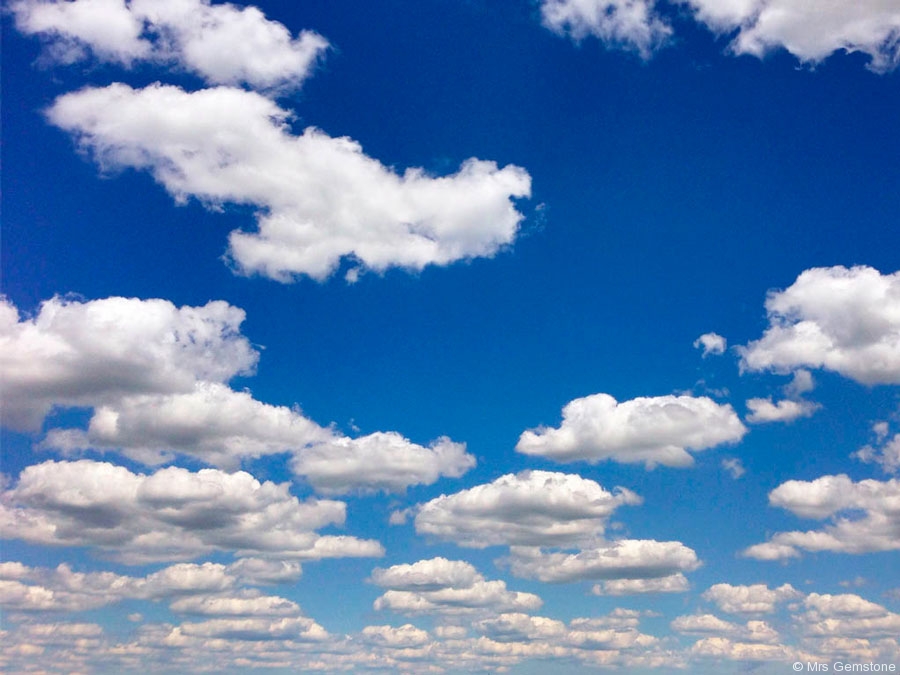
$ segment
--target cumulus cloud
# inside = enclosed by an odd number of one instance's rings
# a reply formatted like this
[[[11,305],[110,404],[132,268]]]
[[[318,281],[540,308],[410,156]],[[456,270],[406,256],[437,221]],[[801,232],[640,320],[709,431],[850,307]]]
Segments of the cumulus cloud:
[[[655,593],[677,593],[689,591],[690,587],[688,580],[681,572],[667,576],[652,578],[618,579],[607,580],[595,585],[592,589],[593,595],[608,596],[616,596]]]
[[[621,540],[581,550],[576,553],[564,552],[548,552],[536,547],[513,547],[508,562],[513,575],[547,582],[558,583],[589,579],[647,579],[669,577],[676,574],[696,570],[701,564],[695,552],[680,542],[647,540]]]
[[[541,7],[543,25],[556,33],[579,41],[589,36],[593,36],[614,47],[624,48],[638,53],[645,59],[672,34],[671,27],[656,13],[654,0],[543,0]]]
[[[0,529],[4,537],[57,546],[93,546],[109,556],[127,563],[189,559],[209,552],[221,550],[296,559],[318,559],[328,557],[366,557],[383,555],[380,543],[348,536],[320,535],[315,530],[330,525],[342,525],[347,507],[343,502],[311,499],[302,502],[290,494],[288,484],[261,483],[244,471],[230,474],[212,468],[193,472],[173,466],[148,475],[135,474],[124,468],[101,462],[82,460],[74,462],[46,462],[24,468],[15,486],[3,492],[0,502]]]
[[[760,339],[739,348],[742,369],[752,371],[769,370],[782,373],[801,368],[820,368],[832,371],[867,385],[900,383],[900,272],[886,275],[870,267],[860,266],[849,268],[837,267],[805,270],[790,287],[782,291],[770,292],[766,305],[770,325]]]
[[[327,40],[313,31],[303,31],[295,38],[283,24],[268,19],[257,7],[238,7],[230,3],[212,4],[207,0],[17,0],[11,4],[18,31],[25,34],[42,36],[50,47],[50,56],[67,64],[85,58],[91,53],[100,60],[128,66],[141,61],[174,66],[193,73],[213,84],[242,84],[266,90],[298,87],[310,73],[317,60],[329,46]]]
[[[189,393],[198,381],[225,382],[236,375],[253,373],[258,354],[238,330],[245,317],[244,311],[219,300],[200,307],[177,307],[164,299],[142,300],[115,297],[85,302],[57,297],[42,303],[35,317],[21,318],[16,307],[4,298],[0,302],[0,371],[4,387],[0,388],[4,412],[4,425],[17,430],[36,430],[53,406],[97,406],[131,394]]]
[[[823,6],[799,0],[673,0],[664,3],[650,0],[543,0],[541,6],[543,25],[557,34],[569,36],[577,42],[592,35],[611,47],[636,51],[646,60],[673,35],[673,11],[677,5],[688,5],[696,20],[716,34],[730,36],[728,52],[737,55],[748,54],[761,58],[778,49],[785,49],[804,64],[816,65],[838,51],[863,53],[868,56],[868,67],[875,72],[885,72],[895,68],[900,60],[900,11],[891,0],[863,0],[848,3],[838,2]]]
[[[702,335],[694,341],[693,346],[702,350],[702,355],[704,358],[709,355],[720,355],[724,353],[727,345],[727,340],[722,336],[714,332],[710,332]]]
[[[415,519],[415,528],[418,533],[456,542],[462,546],[481,548],[493,545],[555,546],[589,540],[603,532],[607,518],[621,505],[641,504],[641,498],[627,489],[618,487],[611,493],[595,482],[576,475],[542,471],[524,471],[518,474],[507,474],[488,484],[483,484],[448,496],[443,495],[420,506]]]
[[[609,394],[596,394],[569,402],[562,410],[563,419],[560,428],[541,427],[523,432],[515,449],[524,454],[542,456],[564,462],[583,460],[594,463],[607,459],[625,463],[643,463],[649,468],[658,464],[681,467],[691,465],[694,459],[688,451],[699,451],[725,443],[736,443],[747,431],[729,404],[718,404],[708,397],[677,396],[641,397],[619,403]]]
[[[57,297],[42,304],[34,318],[21,318],[17,309],[5,299],[0,300],[0,396],[4,409],[3,424],[14,429],[37,429],[52,407],[86,406],[94,409],[87,428],[51,428],[39,446],[69,454],[89,449],[118,451],[145,464],[158,465],[184,454],[224,469],[235,470],[245,458],[290,452],[292,469],[321,492],[334,494],[355,491],[401,491],[410,485],[434,483],[440,476],[458,477],[475,465],[475,458],[465,451],[465,445],[443,437],[423,448],[395,432],[379,432],[352,439],[308,419],[298,409],[262,403],[245,391],[234,391],[225,382],[236,375],[253,373],[259,355],[239,330],[245,312],[222,301],[199,307],[176,307],[168,301],[113,298],[81,302]]]
[[[733,585],[725,583],[720,583],[712,586],[701,595],[704,599],[715,603],[723,611],[729,613],[774,613],[777,603],[800,598],[801,593],[788,584],[772,589],[764,584],[742,585]]]
[[[746,419],[748,423],[790,422],[801,417],[808,417],[812,415],[819,409],[820,405],[803,400],[782,400],[774,403],[771,398],[755,398],[747,400],[746,404],[750,412]]]
[[[844,474],[824,476],[812,481],[788,481],[775,488],[769,495],[770,504],[790,511],[800,517],[831,521],[821,530],[779,532],[766,542],[752,546],[744,551],[745,556],[764,560],[776,560],[800,556],[800,550],[819,552],[826,551],[856,554],[900,549],[900,513],[896,506],[900,493],[900,480],[894,479],[889,481],[863,480],[856,483]]]
[[[510,591],[503,580],[487,580],[469,563],[462,561],[451,561],[441,557],[408,564],[396,565],[385,569],[377,568],[373,571],[371,579],[373,583],[389,589],[374,602],[375,610],[388,610],[404,614],[455,614],[477,612],[501,613],[538,609],[543,602],[535,594]]]
[[[466,452],[464,443],[456,443],[445,437],[439,438],[428,447],[415,444],[396,432],[379,432],[356,438],[340,437],[297,451],[290,465],[295,474],[304,476],[321,494],[341,494],[356,490],[372,491],[401,492],[409,485],[431,485],[442,476],[458,478],[476,465],[475,457]]]
[[[885,473],[894,474],[900,472],[900,432],[889,438],[889,428],[887,422],[879,422],[874,425],[873,429],[876,439],[875,443],[863,447],[856,451],[851,456],[865,463],[873,463],[879,465]]]
[[[415,167],[400,174],[364,154],[359,144],[348,138],[334,138],[312,127],[297,136],[288,127],[289,112],[257,93],[222,86],[195,92],[158,84],[137,91],[121,83],[102,88],[89,88],[59,97],[46,113],[51,123],[73,134],[82,149],[91,153],[104,169],[145,169],[179,201],[194,197],[209,205],[245,204],[257,207],[257,232],[232,231],[228,253],[242,274],[257,273],[286,283],[301,274],[322,280],[333,274],[342,258],[349,258],[362,268],[380,271],[393,267],[420,270],[428,265],[445,265],[460,259],[491,256],[515,238],[521,218],[511,199],[530,196],[530,175],[512,164],[501,169],[492,161],[467,159],[456,174],[434,177]]]
[[[729,472],[730,475],[736,480],[742,477],[747,472],[742,462],[739,458],[726,458],[721,461],[722,468]]]
[[[863,0],[847,3],[842,2],[812,5],[802,0],[740,0],[732,2],[722,2],[718,0],[680,0],[692,8],[697,19],[716,32],[727,33],[737,31],[729,47],[736,54],[749,54],[759,57],[782,47],[804,63],[817,64],[836,51],[861,52],[870,57],[869,67],[877,72],[893,69],[900,59],[900,10],[895,3],[884,0]]]
[[[802,632],[806,635],[812,637],[865,638],[893,638],[900,634],[900,614],[894,613],[879,605],[854,594],[835,595],[811,593],[804,601],[807,612],[799,617]]]

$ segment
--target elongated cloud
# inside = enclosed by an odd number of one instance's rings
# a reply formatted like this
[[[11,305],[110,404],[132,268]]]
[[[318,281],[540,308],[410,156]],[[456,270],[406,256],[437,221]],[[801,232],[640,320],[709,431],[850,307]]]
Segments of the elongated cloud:
[[[405,614],[468,614],[474,612],[495,614],[501,612],[534,610],[541,606],[542,600],[534,594],[510,591],[503,580],[487,580],[470,564],[463,561],[451,561],[444,558],[436,558],[409,564],[396,565],[386,569],[377,568],[373,571],[371,580],[378,585],[389,589],[374,602],[375,610],[389,610]]]
[[[785,399],[774,403],[771,398],[750,398],[746,403],[750,413],[746,419],[749,423],[790,422],[801,417],[809,417],[817,411],[820,405],[804,400],[793,400]]]
[[[206,0],[18,0],[10,4],[18,30],[25,34],[39,35],[49,43],[51,56],[65,63],[84,59],[90,53],[100,60],[129,66],[142,60],[194,72],[211,84],[243,84],[259,89],[297,88],[310,73],[317,60],[328,46],[327,40],[313,31],[304,31],[295,37],[280,23],[268,19],[254,6],[241,8],[229,3],[212,4]]]
[[[347,505],[337,501],[309,499],[303,503],[289,493],[289,485],[258,481],[245,471],[231,474],[210,468],[194,472],[172,466],[148,475],[132,473],[126,468],[84,459],[76,462],[46,462],[23,469],[16,485],[0,495],[0,531],[4,537],[53,546],[93,546],[109,556],[130,564],[154,561],[185,560],[215,551],[233,551],[299,560],[335,557],[378,557],[384,552],[378,541],[358,539],[352,536],[318,535],[317,528],[344,523]]]
[[[868,385],[900,383],[900,272],[884,275],[870,267],[860,266],[849,268],[839,267],[815,268],[803,272],[791,286],[784,290],[771,292],[765,303],[770,325],[761,338],[739,348],[742,369],[752,371],[769,370],[784,373],[801,368],[823,368]]]
[[[359,144],[348,138],[334,138],[312,127],[295,136],[288,128],[290,113],[259,94],[223,86],[194,92],[157,84],[138,91],[121,83],[82,91],[60,96],[47,112],[50,122],[74,135],[82,149],[90,152],[104,169],[134,168],[148,171],[179,201],[194,197],[209,205],[228,203],[252,205],[258,209],[256,232],[232,231],[229,254],[242,273],[263,275],[286,283],[300,274],[323,280],[333,273],[342,258],[349,257],[362,268],[382,271],[394,266],[418,271],[429,264],[444,265],[460,259],[491,256],[514,239],[522,216],[514,207],[511,199],[530,195],[530,177],[525,170],[512,165],[499,169],[494,162],[469,159],[452,175],[434,178],[421,169],[409,168],[401,175],[364,154]]]
[[[602,533],[607,520],[619,505],[641,503],[642,499],[632,492],[622,488],[609,492],[595,482],[576,475],[541,471],[526,471],[515,475],[507,474],[490,483],[477,486],[448,496],[443,495],[420,506],[415,519],[415,526],[418,533],[456,542],[463,546],[479,548],[495,545],[549,546],[574,543],[592,538]]]
[[[239,374],[252,374],[258,354],[238,331],[246,313],[220,300],[201,307],[176,307],[168,301],[113,298],[84,302],[56,297],[43,303],[35,317],[21,319],[17,309],[5,299],[0,299],[0,368],[4,426],[20,430],[36,430],[52,406],[96,406],[134,394],[189,393],[198,381],[224,382]]]
[[[831,521],[821,530],[783,532],[775,534],[769,541],[749,547],[743,552],[746,556],[763,560],[774,560],[799,557],[802,550],[815,552],[826,551],[855,554],[900,549],[900,510],[896,507],[900,496],[900,480],[894,479],[888,481],[864,480],[855,483],[847,475],[821,476],[813,481],[789,481],[780,485],[769,494],[770,504],[790,511],[799,517]],[[853,517],[846,514],[851,511],[861,512],[863,516]]]
[[[900,10],[892,0],[859,0],[855,2],[813,3],[802,0],[670,0],[663,2],[652,0],[543,0],[541,6],[542,19],[545,26],[556,33],[579,41],[589,36],[596,37],[608,46],[637,52],[645,59],[650,58],[655,50],[670,42],[678,22],[679,6],[688,6],[696,20],[713,32],[730,38],[728,51],[735,55],[751,55],[761,58],[778,49],[785,49],[804,64],[816,65],[837,51],[860,52],[869,56],[868,68],[877,72],[891,71],[900,61]]]
[[[523,432],[515,449],[523,454],[543,456],[560,462],[583,461],[594,463],[608,459],[624,463],[644,463],[649,469],[658,464],[683,467],[694,463],[689,451],[699,451],[724,443],[735,443],[747,432],[730,405],[718,404],[706,397],[677,396],[641,397],[619,403],[609,394],[597,394],[571,401],[562,409],[563,421],[559,428],[542,427]]]

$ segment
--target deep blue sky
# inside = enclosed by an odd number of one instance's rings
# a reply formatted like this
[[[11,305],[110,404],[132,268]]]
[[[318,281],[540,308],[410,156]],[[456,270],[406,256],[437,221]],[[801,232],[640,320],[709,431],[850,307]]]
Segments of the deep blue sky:
[[[292,133],[310,126],[359,141],[365,153],[397,171],[420,166],[433,176],[451,175],[470,156],[523,167],[532,179],[532,197],[513,202],[523,217],[515,240],[490,255],[417,270],[367,271],[352,285],[339,272],[322,282],[299,275],[292,284],[237,274],[223,261],[230,230],[254,231],[254,207],[227,203],[215,210],[192,198],[180,205],[145,170],[103,167],[46,113],[61,94],[122,82],[138,89],[159,81],[194,92],[213,85],[179,67],[143,62],[126,69],[95,54],[67,66],[52,60],[52,34],[29,35],[9,12],[3,18],[2,291],[25,321],[49,298],[74,294],[83,304],[114,296],[166,299],[179,308],[221,299],[247,312],[240,331],[261,354],[255,374],[229,382],[265,404],[300,407],[307,417],[352,438],[393,429],[420,446],[444,435],[465,445],[478,464],[464,474],[390,494],[354,490],[335,498],[348,503],[344,534],[382,542],[384,558],[338,558],[304,563],[301,580],[257,589],[295,601],[337,641],[371,626],[415,624],[437,642],[436,625],[459,625],[459,616],[410,616],[371,607],[384,589],[366,582],[374,569],[440,557],[472,563],[484,577],[542,597],[544,606],[528,613],[562,621],[605,616],[617,608],[659,612],[641,619],[640,630],[661,640],[644,652],[668,654],[657,673],[683,665],[726,673],[754,665],[780,673],[794,657],[859,660],[864,652],[828,652],[799,618],[812,610],[808,594],[851,594],[882,606],[888,626],[900,625],[897,545],[888,550],[809,552],[777,563],[740,555],[779,532],[825,529],[829,518],[805,519],[768,503],[768,494],[784,482],[839,474],[891,484],[891,469],[849,457],[877,438],[872,425],[885,420],[887,442],[899,431],[897,378],[873,385],[838,369],[807,364],[817,385],[802,398],[822,407],[792,422],[749,423],[747,399],[781,399],[790,374],[739,371],[738,346],[760,339],[767,327],[766,292],[790,287],[806,269],[869,266],[893,282],[893,299],[859,311],[886,312],[887,361],[900,359],[897,320],[900,193],[900,82],[897,71],[871,72],[867,54],[838,52],[815,64],[777,47],[763,58],[729,53],[731,33],[717,37],[681,7],[660,7],[674,34],[648,58],[591,36],[579,41],[549,31],[535,2],[314,1],[258,4],[268,17],[293,33],[314,29],[332,44],[300,89],[267,94],[292,113]],[[604,537],[683,542],[701,560],[683,593],[591,596],[593,578],[556,585],[514,574],[503,560],[509,547],[467,548],[416,532],[412,522],[388,527],[389,513],[527,470],[556,471],[635,491],[645,503],[617,509]],[[558,427],[565,404],[601,392],[619,400],[689,394],[732,406],[750,431],[737,443],[713,443],[688,469],[611,461],[563,463],[515,451],[521,433],[539,426]],[[26,645],[29,625],[83,622],[104,626],[103,647],[138,640],[135,630],[211,619],[166,610],[165,600],[128,599],[99,609],[41,611],[9,602],[2,626]],[[13,487],[24,468],[50,460],[108,461],[144,475],[159,470],[112,448],[65,455],[36,447],[53,427],[86,428],[91,405],[74,411],[62,393],[40,429],[3,429],[3,469]],[[12,528],[2,558],[48,569],[68,560],[80,571],[145,576],[183,558],[129,567],[108,551],[40,543]],[[779,629],[779,656],[749,657],[699,655],[695,642],[712,637],[755,644],[742,633],[679,631],[675,618],[708,614],[739,624],[762,619]],[[793,585],[798,595],[772,613],[728,613],[701,595],[716,583]],[[259,480],[290,481],[291,492],[305,500],[316,492],[280,455],[238,462]],[[511,658],[512,672],[568,672],[591,663],[572,653],[546,661]],[[852,633],[841,636],[884,641],[869,660],[900,659],[892,633]],[[376,666],[394,672],[391,650],[357,636],[353,653],[373,653]],[[725,354],[702,357],[693,340],[712,331],[728,339]],[[100,649],[84,668],[105,673],[130,668]],[[42,667],[63,669],[68,647],[46,647]],[[242,555],[223,549],[188,561],[230,563]],[[627,648],[617,663],[631,669],[646,666],[637,649]],[[163,670],[187,667],[162,650],[150,662]],[[503,611],[486,608],[463,618],[470,627]],[[180,454],[171,464],[198,471],[205,462]],[[734,479],[721,463],[737,457],[747,473]],[[410,669],[450,657],[410,655]],[[310,668],[304,646],[286,670]],[[895,515],[887,537],[900,535]],[[222,668],[243,669],[223,656]]]

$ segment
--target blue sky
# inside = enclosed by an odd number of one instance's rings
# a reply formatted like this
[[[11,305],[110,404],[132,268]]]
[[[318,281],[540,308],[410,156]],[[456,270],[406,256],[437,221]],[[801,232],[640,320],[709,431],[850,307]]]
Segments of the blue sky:
[[[3,634],[0,667],[11,672],[635,672],[786,673],[794,662],[900,664],[900,477],[900,314],[898,5],[876,0],[813,9],[798,0],[599,0],[263,3],[236,6],[197,0],[15,0],[2,17],[3,233],[0,371],[3,377],[0,592]]]

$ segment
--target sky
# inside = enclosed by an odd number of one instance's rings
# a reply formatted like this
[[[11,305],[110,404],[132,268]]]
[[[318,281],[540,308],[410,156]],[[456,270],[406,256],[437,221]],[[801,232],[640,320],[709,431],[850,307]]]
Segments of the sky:
[[[782,673],[846,664],[900,664],[900,32],[897,0],[813,4],[802,0],[312,0],[241,5],[201,0],[9,0],[2,11],[2,214],[0,561],[0,671],[20,673],[479,673]]]

